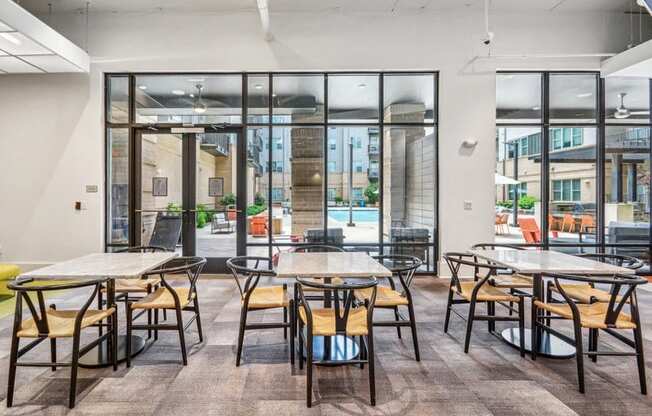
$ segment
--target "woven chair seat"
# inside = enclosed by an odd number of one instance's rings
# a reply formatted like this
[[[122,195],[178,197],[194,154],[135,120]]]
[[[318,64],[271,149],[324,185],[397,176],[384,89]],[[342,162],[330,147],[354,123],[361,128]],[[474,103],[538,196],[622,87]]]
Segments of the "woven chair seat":
[[[330,279],[330,284],[337,285],[342,285],[345,283],[343,279],[338,277],[334,277]],[[304,286],[303,289],[304,292],[322,292],[325,290],[323,289],[315,288],[307,286]],[[322,278],[314,278],[315,283],[322,284],[324,284],[324,279]]]
[[[312,331],[313,335],[330,336],[336,335],[336,322],[335,309],[327,308],[311,309],[313,321]],[[368,334],[367,321],[367,309],[364,307],[350,309],[346,325],[346,334],[350,336],[359,336]],[[300,319],[307,325],[308,320],[306,315],[305,308],[301,305],[299,312]]]
[[[132,309],[175,309],[175,304],[173,295],[167,288],[162,287],[132,304]],[[187,306],[190,302],[189,296],[190,289],[181,287],[182,288],[174,288],[175,291],[179,299],[180,307],[183,308]],[[195,295],[193,292],[190,299],[194,299]]]
[[[384,286],[378,286],[375,301],[375,306],[391,306],[408,305],[409,303],[408,299],[399,292],[388,287]],[[364,301],[371,298],[373,292],[373,288],[368,288],[364,289],[355,290],[355,296],[357,300]]]
[[[576,305],[580,313],[580,323],[582,327],[594,329],[605,329],[610,327],[605,322],[606,315],[608,308],[608,304],[604,303],[596,303],[592,304],[580,304]],[[572,319],[572,314],[570,306],[566,304],[551,303],[547,303],[539,301],[535,301],[535,305],[539,308],[568,319]],[[635,329],[636,325],[632,320],[630,315],[621,312],[618,317],[615,323],[612,327],[619,329]]]
[[[532,288],[533,284],[533,280],[531,276],[524,275],[515,273],[510,275],[499,275],[493,278],[492,281],[495,287],[501,288],[518,289],[525,289]]]
[[[147,293],[148,285],[153,288],[155,286],[160,284],[161,280],[160,278],[151,277],[144,279],[115,279],[115,293]],[[106,288],[103,288],[102,291],[106,293]]]
[[[48,309],[46,312],[49,331],[48,338],[72,337],[74,333],[75,320],[80,311],[74,310],[62,310]],[[114,313],[115,308],[109,308],[105,310],[87,310],[81,322],[81,329],[88,327],[100,321],[105,319]],[[17,336],[23,338],[35,338],[39,336],[39,332],[33,317],[22,322],[19,330]]]
[[[589,284],[583,283],[577,284],[562,284],[561,286],[568,297],[582,303],[603,302],[609,302],[611,297],[610,293],[606,291],[592,287]],[[560,293],[555,285],[551,285],[551,289],[555,292]],[[619,296],[615,299],[619,301],[623,298]]]
[[[518,302],[519,298],[518,297],[505,292],[498,288],[487,284],[484,284],[479,290],[477,294],[476,300],[480,302]],[[455,285],[451,286],[451,290],[457,293],[462,297],[471,302],[472,291],[478,282],[472,281],[460,281],[461,292],[458,292]]]
[[[256,287],[250,296],[248,305],[248,309],[265,309],[287,307],[289,304],[289,297],[287,291],[281,286],[270,286],[268,287]]]

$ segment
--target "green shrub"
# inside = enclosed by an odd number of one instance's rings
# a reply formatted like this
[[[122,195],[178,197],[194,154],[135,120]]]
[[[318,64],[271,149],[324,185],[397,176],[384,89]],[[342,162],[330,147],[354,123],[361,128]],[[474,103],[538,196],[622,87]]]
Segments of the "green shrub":
[[[166,209],[167,213],[181,213],[182,210],[180,206],[177,204],[173,202],[169,202],[171,203],[168,203]]]
[[[334,200],[337,204],[341,204],[343,202],[343,198],[342,197],[338,195],[339,196],[335,196]]]
[[[254,200],[254,205],[258,205],[262,206],[266,205],[266,199],[260,193],[256,193]]]
[[[511,200],[506,200],[502,201],[497,201],[496,204],[498,206],[511,209],[513,206],[513,201]]]
[[[526,195],[519,197],[519,199],[518,204],[520,209],[528,210],[533,208],[535,203],[536,201],[537,203],[537,198],[527,195]]]
[[[220,199],[220,204],[224,206],[231,206],[236,204],[236,198],[234,194],[233,193],[229,193],[225,195]]]
[[[266,206],[265,204],[261,205],[255,204],[247,207],[247,216],[253,216],[258,214],[266,210]]]
[[[364,194],[369,204],[375,204],[378,200],[379,196],[378,189],[378,184],[376,183],[370,183],[366,188],[364,191]]]
[[[198,204],[196,208],[197,212],[196,213],[196,224],[197,228],[203,228],[209,221],[210,223],[211,214],[206,208],[204,204]]]

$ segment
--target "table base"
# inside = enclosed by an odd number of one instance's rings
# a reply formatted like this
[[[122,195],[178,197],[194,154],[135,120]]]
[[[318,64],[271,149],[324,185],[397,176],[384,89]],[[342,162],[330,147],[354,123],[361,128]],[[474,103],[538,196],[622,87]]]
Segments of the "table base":
[[[538,355],[550,358],[554,358],[565,359],[574,357],[576,352],[574,347],[558,337],[542,329],[539,345]],[[502,331],[501,335],[504,341],[516,348],[520,348],[520,343],[519,328],[509,328]],[[525,349],[527,352],[531,352],[531,329],[525,328]]]
[[[86,368],[99,368],[112,366],[112,362],[109,358],[108,350],[108,342],[106,339],[84,355],[79,360],[79,366]],[[138,354],[144,349],[146,342],[142,337],[132,335],[131,340],[131,347],[132,357]],[[120,363],[126,361],[126,349],[127,335],[118,335],[118,362]]]
[[[317,365],[319,365],[319,361],[327,361],[332,362],[353,360],[359,355],[360,349],[357,343],[353,338],[342,335],[338,335],[334,336],[313,336],[313,362]],[[306,351],[304,351],[305,356]]]

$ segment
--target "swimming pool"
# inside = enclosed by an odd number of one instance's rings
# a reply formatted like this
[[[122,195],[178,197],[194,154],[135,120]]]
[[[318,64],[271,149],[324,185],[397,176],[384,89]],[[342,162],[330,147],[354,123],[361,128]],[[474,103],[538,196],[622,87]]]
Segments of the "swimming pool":
[[[370,223],[377,223],[379,219],[379,214],[377,208],[353,208],[353,222]],[[335,221],[346,223],[348,223],[349,219],[349,208],[328,208],[328,214],[329,218]]]

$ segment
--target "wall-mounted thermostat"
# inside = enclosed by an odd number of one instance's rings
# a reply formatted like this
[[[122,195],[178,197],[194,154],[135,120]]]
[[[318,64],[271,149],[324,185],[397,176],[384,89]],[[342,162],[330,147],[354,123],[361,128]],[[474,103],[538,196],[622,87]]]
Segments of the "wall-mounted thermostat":
[[[86,193],[97,193],[98,191],[98,186],[96,185],[86,185]]]

